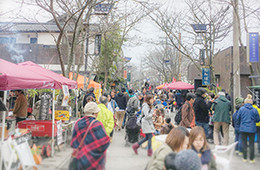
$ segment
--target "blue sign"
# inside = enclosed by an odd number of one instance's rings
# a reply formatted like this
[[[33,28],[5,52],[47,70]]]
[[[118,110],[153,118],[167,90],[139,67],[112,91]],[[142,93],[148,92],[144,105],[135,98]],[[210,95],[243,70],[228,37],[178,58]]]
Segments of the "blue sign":
[[[258,38],[259,40],[258,36],[259,37],[258,33],[249,33],[249,62],[259,62],[259,43]]]
[[[202,85],[210,85],[210,69],[208,68],[202,68]]]
[[[201,33],[206,32],[207,25],[205,24],[191,24],[191,25],[193,29],[196,33]]]
[[[112,8],[112,6],[114,5],[105,3],[103,4],[99,4],[95,6],[95,14],[96,14],[99,15],[97,14],[103,15],[107,15]]]

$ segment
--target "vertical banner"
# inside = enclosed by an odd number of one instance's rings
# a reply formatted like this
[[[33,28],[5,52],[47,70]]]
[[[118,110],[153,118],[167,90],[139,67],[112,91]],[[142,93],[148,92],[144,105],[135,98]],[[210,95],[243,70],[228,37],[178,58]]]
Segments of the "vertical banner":
[[[124,79],[127,79],[127,72],[128,71],[124,70]]]
[[[202,68],[202,85],[210,85],[210,69],[208,68]]]
[[[62,105],[60,106],[68,106],[69,98],[69,90],[67,85],[62,85],[63,94],[64,96],[62,101]]]
[[[257,33],[249,33],[249,53],[248,51],[249,57],[249,62],[259,62],[259,34]]]

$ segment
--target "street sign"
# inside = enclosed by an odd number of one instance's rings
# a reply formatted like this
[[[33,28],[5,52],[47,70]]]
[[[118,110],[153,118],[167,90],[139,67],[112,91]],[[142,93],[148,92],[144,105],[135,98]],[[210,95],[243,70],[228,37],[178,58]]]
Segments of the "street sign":
[[[249,33],[249,62],[259,62],[259,43],[258,41],[259,37],[258,33]]]
[[[193,29],[196,33],[205,33],[206,31],[206,29],[207,25],[205,24],[191,24],[191,25]]]
[[[96,5],[94,11],[96,15],[107,15],[112,8],[113,5],[111,4],[103,3],[105,4],[100,4]]]
[[[208,68],[202,68],[202,85],[210,85],[210,69]]]

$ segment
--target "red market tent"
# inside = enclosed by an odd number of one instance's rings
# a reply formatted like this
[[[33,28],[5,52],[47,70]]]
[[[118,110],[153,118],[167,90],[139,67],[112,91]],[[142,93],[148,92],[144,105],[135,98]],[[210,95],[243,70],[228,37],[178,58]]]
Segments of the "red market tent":
[[[83,88],[84,86],[84,76],[83,76],[79,74],[77,79],[78,87],[79,88]],[[92,87],[97,88],[101,88],[101,84],[98,83],[92,80],[90,80],[90,82],[88,88]],[[72,77],[73,73],[71,71],[69,74],[69,79],[70,79],[74,78]],[[86,83],[88,80],[88,78],[86,78]]]
[[[77,88],[77,82],[73,80],[71,80],[56,73],[46,69],[30,61],[28,61],[18,64],[18,65],[38,74],[45,76],[53,80],[54,80],[54,89],[62,89],[62,85],[67,85],[69,89],[73,89]]]
[[[191,84],[180,81],[172,83],[171,83],[164,87],[164,88],[174,90],[189,90],[194,89],[194,85],[191,85]]]
[[[48,77],[33,72],[25,68],[21,67],[16,64],[0,59],[0,90],[7,90],[22,89],[41,88],[53,88],[54,86],[54,81]]]

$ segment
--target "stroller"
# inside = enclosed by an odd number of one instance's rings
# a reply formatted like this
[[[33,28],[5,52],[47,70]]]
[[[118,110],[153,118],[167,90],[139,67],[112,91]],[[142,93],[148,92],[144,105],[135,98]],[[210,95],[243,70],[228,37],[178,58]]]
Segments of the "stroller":
[[[127,118],[128,116],[126,124],[126,134],[125,138],[126,142],[125,146],[130,146],[130,143],[134,143],[138,141],[139,139],[140,131],[140,127],[136,124],[137,118],[135,113],[127,113]]]

